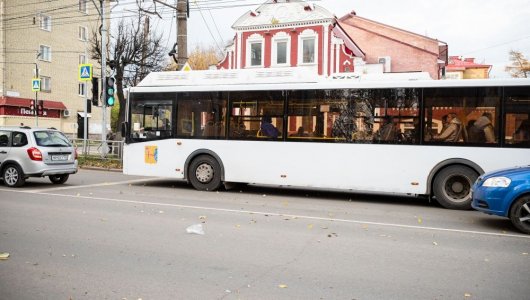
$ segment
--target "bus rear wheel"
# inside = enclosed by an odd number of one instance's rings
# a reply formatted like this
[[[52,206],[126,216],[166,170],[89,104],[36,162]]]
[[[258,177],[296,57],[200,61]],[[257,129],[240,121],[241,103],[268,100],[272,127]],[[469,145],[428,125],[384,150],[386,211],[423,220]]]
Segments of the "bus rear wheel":
[[[189,180],[194,188],[198,190],[205,191],[214,191],[218,189],[221,185],[221,169],[219,164],[216,159],[211,156],[207,155],[200,155],[191,162],[188,175]]]
[[[472,197],[471,194],[471,188],[478,176],[476,172],[470,168],[465,166],[450,166],[443,169],[436,175],[433,186],[433,192],[436,199],[439,204],[446,208],[451,209],[467,210],[471,208]]]

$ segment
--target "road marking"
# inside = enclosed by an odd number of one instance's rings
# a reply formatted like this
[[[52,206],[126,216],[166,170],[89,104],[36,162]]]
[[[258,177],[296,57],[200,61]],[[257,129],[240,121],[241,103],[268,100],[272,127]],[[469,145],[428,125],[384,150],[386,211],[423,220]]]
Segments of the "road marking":
[[[140,179],[123,181],[113,182],[106,182],[102,183],[85,185],[69,186],[65,186],[53,188],[49,188],[39,189],[33,190],[21,191],[19,192],[36,193],[45,193],[50,191],[54,191],[74,189],[79,189],[92,187],[107,186],[111,186],[124,184],[128,184],[146,182],[164,179],[165,178],[149,178],[147,179]],[[2,191],[12,191],[10,190],[4,189],[0,189]]]
[[[530,239],[530,235],[500,233],[469,230],[464,230],[436,227],[419,226],[379,222],[366,221],[331,218],[289,214],[257,211],[230,209],[186,205],[154,202],[108,198],[88,196],[77,196],[61,194],[45,193],[39,193],[43,195],[58,197],[63,197],[87,199],[112,202],[133,204],[137,204],[168,207],[192,209],[201,210],[223,212],[242,214],[251,214],[273,216],[285,217],[310,220],[328,221],[346,223],[352,224],[369,225],[409,229],[417,229],[431,231],[472,234],[492,236]],[[145,179],[141,179],[139,180],[135,180],[113,183],[108,185],[134,182],[149,181]],[[1,191],[20,193],[34,193],[31,191],[10,190],[0,190]],[[86,185],[90,187],[95,185]]]

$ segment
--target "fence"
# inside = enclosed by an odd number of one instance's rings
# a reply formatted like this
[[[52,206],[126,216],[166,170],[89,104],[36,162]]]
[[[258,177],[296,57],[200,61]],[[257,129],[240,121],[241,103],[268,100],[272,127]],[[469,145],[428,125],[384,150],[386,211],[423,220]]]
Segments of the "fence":
[[[104,142],[101,140],[95,140],[87,139],[85,145],[85,140],[81,139],[73,139],[72,142],[77,149],[79,155],[85,156],[107,158],[105,159],[117,160],[122,161],[123,157],[123,141],[119,141],[109,140]]]

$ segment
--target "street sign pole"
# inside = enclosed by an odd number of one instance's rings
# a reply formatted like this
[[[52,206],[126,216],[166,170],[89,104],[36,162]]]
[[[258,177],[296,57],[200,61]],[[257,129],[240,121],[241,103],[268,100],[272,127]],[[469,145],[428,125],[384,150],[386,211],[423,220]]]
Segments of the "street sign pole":
[[[35,127],[38,127],[38,91],[35,91],[35,100],[34,107],[35,123]],[[39,79],[38,69],[38,65],[39,64],[35,63],[35,78]]]
[[[107,60],[106,53],[107,51],[106,46],[107,30],[106,26],[105,13],[105,5],[104,0],[100,0],[101,22],[101,69],[102,87],[102,91],[105,92],[106,90],[106,58]],[[105,101],[102,101],[102,124],[101,133],[102,149],[106,150],[107,145],[106,140],[106,105]],[[105,158],[107,150],[102,152],[101,157]]]
[[[87,150],[88,126],[88,86],[87,81],[84,81],[84,91],[85,95],[84,100],[84,119],[83,146],[83,153],[85,153],[86,155]],[[89,58],[88,57],[87,52],[87,43],[86,38],[84,43],[85,47],[85,59]]]

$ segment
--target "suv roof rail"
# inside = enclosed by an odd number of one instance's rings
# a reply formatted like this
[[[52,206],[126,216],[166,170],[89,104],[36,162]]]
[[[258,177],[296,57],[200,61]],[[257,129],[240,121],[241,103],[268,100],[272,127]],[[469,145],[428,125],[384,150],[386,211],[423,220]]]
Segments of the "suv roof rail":
[[[58,130],[54,127],[50,127],[47,129]]]
[[[20,128],[27,129],[31,129],[31,127],[26,125],[22,126],[20,126]]]

